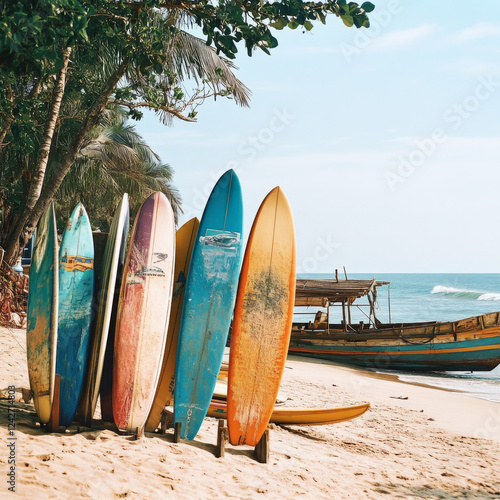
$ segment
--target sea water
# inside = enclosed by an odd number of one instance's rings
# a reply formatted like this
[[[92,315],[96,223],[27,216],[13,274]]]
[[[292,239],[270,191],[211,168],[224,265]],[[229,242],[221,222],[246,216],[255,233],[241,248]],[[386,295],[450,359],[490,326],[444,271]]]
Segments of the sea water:
[[[394,322],[447,321],[460,319],[500,310],[500,274],[402,274],[348,274],[348,279],[374,279],[391,283],[377,288],[377,306],[375,311],[378,319],[384,323]],[[402,380],[409,382],[422,383],[455,391],[466,392],[474,396],[494,401],[500,402],[500,365],[490,372],[431,372],[424,374],[418,373],[390,371]],[[369,311],[368,300],[364,297],[356,301],[355,306],[351,308],[351,322],[363,321],[367,324]],[[339,322],[342,318],[342,311],[340,307],[332,307],[330,311],[331,322]],[[298,278],[332,279],[333,275],[323,274],[302,274]],[[294,319],[307,322],[311,317],[303,316]],[[312,316],[318,308],[311,308]],[[339,279],[345,278],[341,275]]]

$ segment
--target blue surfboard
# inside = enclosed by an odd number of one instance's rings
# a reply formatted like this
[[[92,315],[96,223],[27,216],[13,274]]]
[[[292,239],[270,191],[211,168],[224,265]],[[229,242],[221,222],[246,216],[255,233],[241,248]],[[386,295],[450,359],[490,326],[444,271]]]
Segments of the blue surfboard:
[[[241,262],[243,213],[242,193],[238,178],[234,170],[229,170],[219,179],[212,192],[205,208],[197,234],[185,287],[183,307],[180,324],[175,375],[174,402],[174,421],[181,424],[180,437],[192,440],[196,435],[207,412],[215,386],[223,355],[232,316]]]
[[[56,362],[56,374],[60,375],[60,390],[59,425],[68,426],[72,423],[78,404],[84,379],[90,342],[90,330],[94,284],[94,249],[90,222],[83,206],[80,202],[75,208],[66,225],[59,253],[59,299],[58,332]]]

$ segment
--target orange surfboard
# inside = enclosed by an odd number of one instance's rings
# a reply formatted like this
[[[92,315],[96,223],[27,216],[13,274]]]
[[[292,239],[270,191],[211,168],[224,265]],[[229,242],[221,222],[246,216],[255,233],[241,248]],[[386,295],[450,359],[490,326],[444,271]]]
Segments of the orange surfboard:
[[[259,208],[250,234],[242,267],[235,308],[230,348],[227,409],[227,416],[230,442],[234,445],[256,445],[262,436],[270,420],[278,392],[285,363],[290,339],[296,284],[296,257],[294,223],[289,203],[281,188],[277,187],[269,193]]]
[[[175,279],[168,331],[162,368],[152,408],[146,424],[146,431],[153,433],[159,424],[164,407],[173,405],[175,364],[179,329],[184,293],[184,289],[193,247],[199,226],[198,218],[193,218],[180,227],[176,234],[176,254],[174,275]]]

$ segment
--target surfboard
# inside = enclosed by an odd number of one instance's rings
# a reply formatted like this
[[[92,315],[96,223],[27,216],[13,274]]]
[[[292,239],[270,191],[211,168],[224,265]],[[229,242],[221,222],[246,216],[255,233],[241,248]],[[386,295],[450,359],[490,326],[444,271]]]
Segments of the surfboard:
[[[175,222],[172,208],[164,193],[156,192],[145,200],[136,218],[126,260],[120,294],[115,335],[112,401],[114,421],[119,430],[133,431],[143,428],[149,415],[159,376],[165,345],[172,295],[175,248]]]
[[[230,442],[234,445],[257,445],[271,417],[282,377],[291,333],[296,283],[296,255],[293,216],[287,199],[281,188],[277,187],[271,191],[263,201],[255,218],[249,237],[242,266],[235,307],[230,348],[227,405],[227,416]]]
[[[101,419],[106,422],[114,423],[112,404],[112,390],[113,368],[114,346],[115,333],[118,305],[123,273],[127,251],[127,247],[129,230],[130,215],[127,211],[125,222],[123,226],[118,263],[117,276],[116,280],[107,340],[104,357],[101,380],[99,391],[101,415]]]
[[[202,217],[193,251],[185,289],[183,306],[180,325],[175,374],[174,401],[174,422],[178,430],[180,424],[179,437],[193,440],[200,428],[209,406],[221,364],[232,315],[241,260],[243,210],[241,188],[237,175],[233,170],[229,170],[219,179],[208,200]]]
[[[97,287],[97,317],[94,324],[87,372],[80,403],[82,420],[85,425],[90,425],[97,403],[107,342],[111,319],[113,303],[117,281],[120,255],[122,251],[125,223],[128,227],[129,211],[128,194],[125,193],[115,212],[106,243],[102,259],[100,277]]]
[[[370,407],[369,402],[361,405],[347,406],[340,408],[274,408],[272,413],[270,422],[283,425],[321,425],[336,424],[350,420],[359,417],[368,411]],[[210,404],[208,411],[207,416],[217,418],[227,418],[227,405],[223,402],[213,400]]]
[[[228,390],[227,381],[227,376],[225,380],[220,378],[220,373],[216,384],[212,398],[212,401],[216,400],[226,402],[227,400],[227,388]],[[275,405],[285,404],[288,399],[288,395],[280,390],[276,398]]]
[[[68,426],[72,423],[78,404],[84,380],[89,348],[90,332],[94,286],[94,249],[90,221],[83,205],[78,202],[66,224],[60,248],[59,263],[59,298],[58,331],[56,362],[56,372],[61,378],[60,384],[59,425]]]
[[[176,253],[174,274],[175,278],[170,316],[162,368],[151,411],[146,424],[146,430],[151,433],[158,427],[164,407],[173,405],[173,400],[175,373],[175,364],[179,330],[185,286],[192,252],[199,225],[199,221],[196,217],[183,224],[176,234]]]
[[[27,360],[30,385],[33,394],[35,410],[42,424],[48,423],[50,418],[53,398],[55,371],[55,357],[57,337],[58,309],[58,253],[56,223],[53,203],[52,202],[38,223],[30,271],[27,318]]]
[[[334,424],[347,421],[358,417],[364,414],[370,408],[370,404],[362,404],[353,406],[334,408],[274,408],[271,416],[270,421],[277,424],[286,425],[308,425],[306,426]],[[227,407],[225,403],[213,400],[210,405],[207,416],[222,419],[227,418]]]

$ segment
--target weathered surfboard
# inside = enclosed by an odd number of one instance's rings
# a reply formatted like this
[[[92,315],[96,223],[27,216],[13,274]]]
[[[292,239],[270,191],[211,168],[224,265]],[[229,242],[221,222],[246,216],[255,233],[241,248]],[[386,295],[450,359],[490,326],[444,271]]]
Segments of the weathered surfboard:
[[[262,203],[253,224],[243,261],[234,313],[230,350],[227,405],[227,416],[230,442],[234,445],[256,445],[262,436],[271,417],[278,392],[285,364],[292,326],[296,279],[296,255],[293,217],[287,198],[278,186],[270,192]]]
[[[129,219],[129,211],[128,194],[125,193],[115,212],[108,236],[101,265],[100,278],[96,288],[97,292],[97,317],[94,323],[88,366],[80,403],[82,420],[85,425],[90,425],[97,403],[108,336],[117,281],[120,255],[123,244],[124,228]]]
[[[156,192],[145,201],[136,219],[129,248],[121,287],[115,336],[112,403],[115,425],[121,430],[134,431],[144,427],[151,408],[159,376],[164,351],[171,305],[175,252],[175,223],[172,208],[167,198],[161,192]]]
[[[104,357],[101,380],[99,391],[101,415],[101,419],[106,422],[114,423],[112,404],[113,356],[114,358],[114,345],[115,333],[118,305],[121,286],[127,251],[127,246],[129,230],[129,212],[127,212],[125,221],[122,232],[121,244],[118,261],[117,276],[116,280],[107,340]]]
[[[242,230],[243,209],[240,183],[235,172],[229,169],[218,181],[211,194],[204,211],[193,250],[185,291],[180,327],[175,374],[174,401],[174,420],[176,424],[180,423],[180,437],[194,439],[206,415],[217,379],[232,315],[241,260]]]
[[[365,404],[345,407],[331,408],[297,408],[275,407],[269,421],[281,425],[304,425],[309,426],[334,424],[344,422],[358,417],[364,414],[370,408],[370,404]],[[212,400],[207,415],[211,417],[222,419],[227,418],[227,407],[226,403],[222,401]]]
[[[52,202],[38,223],[30,272],[27,319],[27,358],[30,386],[33,393],[35,410],[41,422],[45,424],[49,422],[53,400],[55,369],[55,357],[57,337],[58,307],[58,253],[56,223]]]
[[[90,331],[94,285],[94,249],[90,222],[84,207],[80,202],[74,209],[66,225],[60,249],[59,266],[59,299],[58,332],[56,363],[56,374],[61,375],[60,390],[59,425],[68,426],[72,423],[78,404],[83,384],[89,349]]]
[[[174,275],[176,279],[174,286],[171,310],[162,368],[151,411],[146,424],[146,430],[152,432],[158,427],[164,407],[173,405],[173,401],[175,366],[179,327],[185,287],[191,256],[199,225],[199,219],[193,218],[182,226],[176,233],[176,254]]]

